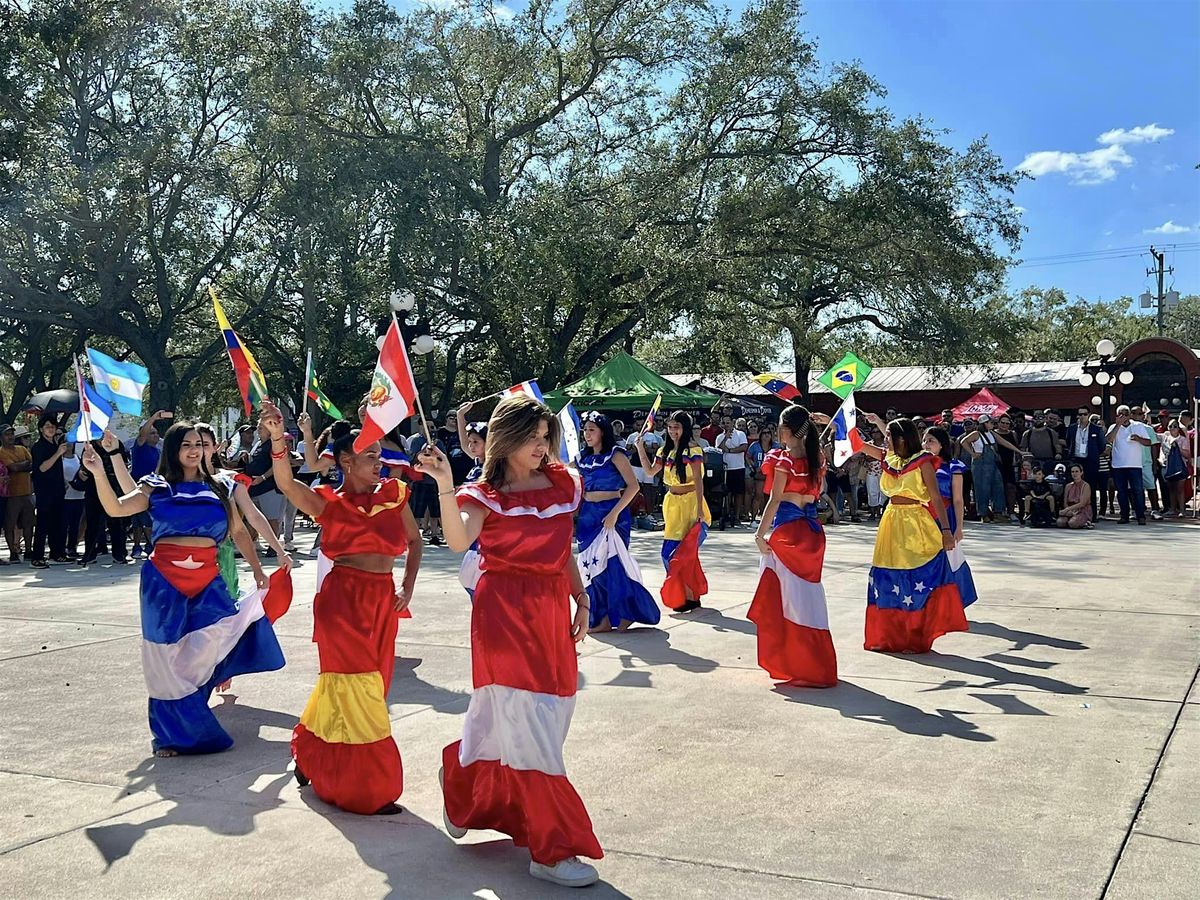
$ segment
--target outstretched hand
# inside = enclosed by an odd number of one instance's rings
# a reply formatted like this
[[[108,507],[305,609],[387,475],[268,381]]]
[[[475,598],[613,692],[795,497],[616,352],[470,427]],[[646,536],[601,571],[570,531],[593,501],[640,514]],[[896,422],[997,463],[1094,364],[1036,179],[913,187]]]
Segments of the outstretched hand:
[[[440,485],[453,480],[453,474],[447,458],[443,452],[434,445],[427,444],[418,455],[415,467],[418,471],[433,478]]]
[[[311,428],[312,420],[310,415],[306,412],[302,412],[297,418],[297,426],[307,435],[311,434]]]
[[[283,415],[279,408],[269,400],[265,399],[261,401],[260,412],[260,424],[266,429],[271,440],[282,440],[284,433],[284,422]]]
[[[91,473],[98,476],[103,474],[103,462],[93,446],[90,442],[86,444],[81,461],[84,467]]]

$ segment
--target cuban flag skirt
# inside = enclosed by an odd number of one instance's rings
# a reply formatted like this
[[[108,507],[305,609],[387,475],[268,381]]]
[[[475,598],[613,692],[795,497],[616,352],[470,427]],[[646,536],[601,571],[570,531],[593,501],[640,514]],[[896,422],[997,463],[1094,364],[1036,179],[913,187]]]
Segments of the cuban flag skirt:
[[[217,568],[217,547],[188,547],[159,542],[141,570],[142,662],[149,698],[149,722],[155,750],[170,749],[183,755],[225,751],[234,743],[207,704],[215,686],[235,676],[281,669],[285,661],[267,612],[273,607],[278,615],[286,606],[278,592],[285,592],[290,603],[291,585],[288,573],[276,573],[267,591],[255,590],[235,602]]]
[[[579,568],[590,599],[589,627],[595,627],[605,620],[614,628],[625,622],[654,625],[659,623],[661,616],[659,606],[642,582],[640,568],[629,552],[632,519],[628,509],[621,512],[615,529],[605,529],[602,522],[619,500],[613,499],[604,502],[583,502],[576,525],[576,535],[579,547]]]
[[[792,503],[781,503],[768,542],[771,552],[762,558],[758,586],[747,617],[757,625],[758,663],[773,679],[813,687],[829,687],[837,684],[837,661],[829,625],[825,593],[821,581],[826,540],[824,532],[817,518],[815,504],[802,509]]]
[[[868,581],[864,648],[870,651],[922,653],[929,651],[937,638],[945,634],[968,629],[962,602],[947,555],[943,548],[939,527],[923,504],[904,505],[891,503],[884,513],[877,534],[873,562]]]

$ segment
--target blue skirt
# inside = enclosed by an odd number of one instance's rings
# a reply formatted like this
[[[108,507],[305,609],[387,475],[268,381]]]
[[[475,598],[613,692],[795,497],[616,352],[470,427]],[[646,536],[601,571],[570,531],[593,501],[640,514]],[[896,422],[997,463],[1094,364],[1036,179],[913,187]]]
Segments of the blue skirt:
[[[588,569],[591,579],[588,589],[590,601],[589,627],[595,627],[606,618],[610,626],[617,627],[624,621],[653,625],[660,621],[661,612],[657,603],[638,578],[632,576],[621,559],[614,556],[602,561],[598,566]],[[604,519],[620,500],[614,498],[604,502],[582,502],[576,528],[576,535],[580,552],[586,551],[601,534]],[[630,544],[632,520],[629,510],[625,508],[618,518],[616,531],[626,551]]]

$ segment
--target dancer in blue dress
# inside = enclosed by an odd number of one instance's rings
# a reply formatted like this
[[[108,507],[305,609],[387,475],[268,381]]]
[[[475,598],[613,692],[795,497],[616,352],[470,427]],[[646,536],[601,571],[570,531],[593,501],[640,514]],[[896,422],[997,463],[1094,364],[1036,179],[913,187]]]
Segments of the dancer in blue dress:
[[[962,530],[964,499],[964,474],[967,469],[966,464],[952,456],[952,442],[946,429],[936,426],[926,430],[923,445],[925,450],[938,458],[939,467],[935,473],[939,490],[944,502],[951,531],[955,542],[954,549],[947,553],[955,582],[958,586],[964,608],[972,604],[978,597],[972,574],[962,549]]]
[[[658,624],[661,615],[658,605],[643,584],[639,567],[629,552],[632,520],[628,507],[638,495],[640,489],[626,450],[618,446],[612,424],[608,417],[595,411],[583,416],[584,455],[575,463],[583,479],[584,493],[576,528],[581,572],[591,600],[589,630],[594,633],[616,629],[624,631],[633,623]]]
[[[143,477],[135,490],[119,498],[106,477],[96,478],[98,496],[108,516],[124,517],[147,511],[151,514],[153,551],[141,570],[142,663],[149,696],[149,722],[156,756],[209,753],[227,749],[234,741],[221,726],[207,703],[214,687],[234,676],[283,668],[284,658],[270,621],[283,611],[264,590],[246,595],[239,604],[230,595],[217,565],[217,546],[228,534],[231,479],[211,474],[205,466],[202,436],[191,422],[178,422],[167,431],[157,473]],[[82,462],[96,476],[104,474],[101,459],[89,445]],[[286,594],[290,602],[290,581],[286,581]]]

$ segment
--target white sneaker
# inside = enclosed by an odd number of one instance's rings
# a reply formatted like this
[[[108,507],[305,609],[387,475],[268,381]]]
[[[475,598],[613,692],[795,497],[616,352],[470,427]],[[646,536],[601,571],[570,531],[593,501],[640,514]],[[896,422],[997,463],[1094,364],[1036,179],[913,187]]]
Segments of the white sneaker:
[[[445,808],[445,803],[443,798],[442,814],[444,826],[449,835],[455,839],[459,839],[463,837],[468,833],[468,829],[456,825],[452,823]],[[444,796],[444,768],[439,768],[439,783],[443,790]]]
[[[529,872],[533,877],[567,887],[584,887],[589,886],[597,882],[599,877],[595,867],[581,861],[576,857],[571,857],[560,861],[553,866],[549,866],[531,861]]]

